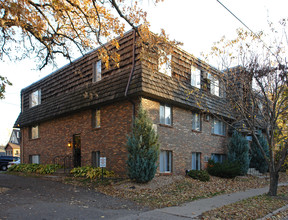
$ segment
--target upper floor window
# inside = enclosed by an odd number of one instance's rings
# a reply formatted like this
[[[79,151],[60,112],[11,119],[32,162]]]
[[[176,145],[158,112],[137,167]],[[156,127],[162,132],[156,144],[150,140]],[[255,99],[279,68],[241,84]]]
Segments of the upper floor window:
[[[31,126],[30,129],[30,139],[35,139],[39,138],[39,126],[37,125],[33,126]]]
[[[201,87],[201,70],[200,70],[193,66],[191,66],[191,85],[200,89]]]
[[[160,124],[171,125],[172,125],[172,119],[171,121],[172,116],[171,118],[172,115],[171,106],[167,105],[160,105]]]
[[[101,60],[98,61],[93,64],[93,77],[92,81],[95,82],[97,82],[101,80],[101,70],[102,72],[101,65]]]
[[[166,53],[163,54],[165,55],[160,56],[158,62],[158,71],[169,76],[173,75],[172,74],[171,67],[171,60],[172,56],[170,55],[166,55]]]
[[[192,113],[192,130],[199,131],[201,131],[201,117],[199,113]]]
[[[29,95],[29,106],[30,108],[41,104],[41,90],[40,89],[33,92]]]
[[[93,128],[100,128],[101,116],[99,107],[98,109],[94,109],[92,112],[92,124]]]
[[[219,84],[219,80],[217,76],[211,76],[210,79],[211,79],[210,90],[211,90],[211,94],[218,96],[220,96]]]
[[[224,122],[214,118],[212,122],[212,134],[222,135],[225,136],[226,134],[226,124]]]

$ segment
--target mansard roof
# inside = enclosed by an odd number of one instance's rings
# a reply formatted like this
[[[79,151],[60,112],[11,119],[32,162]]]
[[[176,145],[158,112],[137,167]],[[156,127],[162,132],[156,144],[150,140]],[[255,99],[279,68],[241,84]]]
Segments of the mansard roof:
[[[135,41],[133,31],[129,31],[123,37],[119,38],[119,43],[120,47],[117,51],[120,55],[120,59],[119,68],[113,67],[107,69],[102,66],[102,79],[98,82],[92,83],[93,64],[99,60],[96,49],[89,53],[58,70],[39,81],[25,88],[21,91],[22,101],[22,110],[15,124],[16,127],[24,127],[39,123],[53,118],[67,115],[72,113],[117,101],[125,100],[127,96],[132,97],[142,96],[147,97],[192,109],[205,110],[207,106],[210,112],[215,113],[228,118],[233,118],[229,110],[227,110],[227,104],[225,99],[214,96],[201,89],[196,89],[191,86],[191,65],[195,66],[203,71],[209,72],[215,75],[220,75],[220,71],[179,48],[176,48],[172,55],[172,77],[167,76],[151,69],[147,63],[157,64],[157,60],[151,61],[143,60],[140,54],[141,48],[135,45],[135,53],[133,56],[133,49]],[[29,105],[29,95],[36,90],[41,90],[41,104],[30,108]],[[127,95],[125,92],[131,72],[132,76]],[[107,43],[106,47],[111,50],[117,49]],[[198,103],[200,99],[205,103],[205,107]],[[135,57],[135,68],[131,67]]]

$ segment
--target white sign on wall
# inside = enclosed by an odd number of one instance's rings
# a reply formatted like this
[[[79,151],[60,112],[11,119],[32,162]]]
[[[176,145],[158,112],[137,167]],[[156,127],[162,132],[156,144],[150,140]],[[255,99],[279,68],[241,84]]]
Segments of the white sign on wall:
[[[106,157],[100,157],[100,165],[101,169],[102,167],[106,167]]]

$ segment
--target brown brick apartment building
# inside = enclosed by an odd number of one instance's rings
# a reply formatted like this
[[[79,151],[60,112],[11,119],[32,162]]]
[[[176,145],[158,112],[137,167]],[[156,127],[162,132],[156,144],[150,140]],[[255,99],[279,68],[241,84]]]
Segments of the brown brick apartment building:
[[[22,109],[16,123],[21,129],[21,160],[25,163],[52,163],[55,158],[63,158],[69,154],[72,158],[74,166],[94,165],[98,166],[99,156],[105,156],[107,160],[107,168],[121,174],[125,174],[127,154],[126,146],[127,136],[131,130],[133,119],[137,113],[137,107],[140,103],[149,113],[159,137],[161,149],[158,172],[165,173],[182,174],[187,169],[200,169],[205,168],[208,158],[212,157],[216,160],[222,160],[226,152],[227,132],[225,124],[219,118],[227,120],[232,119],[226,105],[225,93],[219,82],[219,71],[179,48],[175,48],[166,64],[159,66],[156,71],[152,70],[150,64],[157,65],[157,59],[150,61],[141,58],[141,48],[136,44],[137,38],[134,31],[130,31],[119,39],[120,48],[118,50],[120,57],[119,67],[105,68],[97,54],[97,49],[76,60],[26,88],[21,91],[22,103]],[[209,106],[209,113],[198,104],[200,99],[205,105]],[[115,50],[114,46],[108,45],[109,50]],[[221,116],[216,119],[213,115]]]

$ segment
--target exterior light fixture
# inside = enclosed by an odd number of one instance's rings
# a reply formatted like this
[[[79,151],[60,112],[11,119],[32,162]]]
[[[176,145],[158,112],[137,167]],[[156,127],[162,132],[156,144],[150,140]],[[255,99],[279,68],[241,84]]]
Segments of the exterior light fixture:
[[[71,141],[68,141],[68,145],[67,145],[70,149],[72,146]]]

